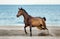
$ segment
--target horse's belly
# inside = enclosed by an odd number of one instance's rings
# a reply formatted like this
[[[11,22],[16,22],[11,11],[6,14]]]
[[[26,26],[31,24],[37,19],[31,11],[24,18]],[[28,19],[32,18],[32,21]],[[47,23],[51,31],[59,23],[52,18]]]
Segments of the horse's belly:
[[[39,26],[40,24],[40,22],[39,21],[36,21],[32,22],[32,25],[35,26]]]
[[[31,22],[33,26],[40,26],[41,23],[42,25],[42,20],[40,19],[31,19]]]

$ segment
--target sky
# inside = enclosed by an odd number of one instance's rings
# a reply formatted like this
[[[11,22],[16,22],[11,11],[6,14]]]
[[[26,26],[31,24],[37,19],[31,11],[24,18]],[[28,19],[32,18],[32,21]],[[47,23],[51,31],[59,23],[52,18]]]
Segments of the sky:
[[[0,0],[0,5],[4,4],[3,5],[5,4],[10,5],[8,4],[15,5],[27,5],[38,4],[60,4],[60,0]]]

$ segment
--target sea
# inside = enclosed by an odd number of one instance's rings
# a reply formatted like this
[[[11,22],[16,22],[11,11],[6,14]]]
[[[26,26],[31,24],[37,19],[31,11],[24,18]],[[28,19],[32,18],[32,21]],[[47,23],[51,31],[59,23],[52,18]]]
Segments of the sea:
[[[46,19],[46,25],[55,25],[59,26],[60,24],[60,5],[0,5],[0,25],[24,25],[24,20],[23,16],[21,16],[18,18],[15,16],[18,14],[18,10],[20,10],[17,8],[21,8],[25,9],[28,14],[34,17],[43,17],[41,18],[45,17]]]

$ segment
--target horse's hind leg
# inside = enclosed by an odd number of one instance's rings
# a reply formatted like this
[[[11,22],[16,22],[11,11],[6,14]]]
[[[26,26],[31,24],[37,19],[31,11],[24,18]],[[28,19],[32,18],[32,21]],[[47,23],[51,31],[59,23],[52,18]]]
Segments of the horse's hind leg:
[[[37,26],[38,29],[41,30],[42,30],[42,25]]]
[[[43,23],[42,27],[45,31],[45,29],[48,30],[46,26],[46,24],[44,20]]]
[[[24,29],[24,30],[27,35],[26,28],[28,26],[25,26]]]
[[[32,36],[32,25],[30,25],[30,36]]]

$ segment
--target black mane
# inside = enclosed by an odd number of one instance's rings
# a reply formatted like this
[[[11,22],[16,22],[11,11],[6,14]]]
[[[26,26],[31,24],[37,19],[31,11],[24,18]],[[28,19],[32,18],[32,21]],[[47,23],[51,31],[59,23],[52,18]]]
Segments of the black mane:
[[[30,17],[32,16],[28,15],[28,14],[25,9],[22,8],[18,10],[22,10]]]

